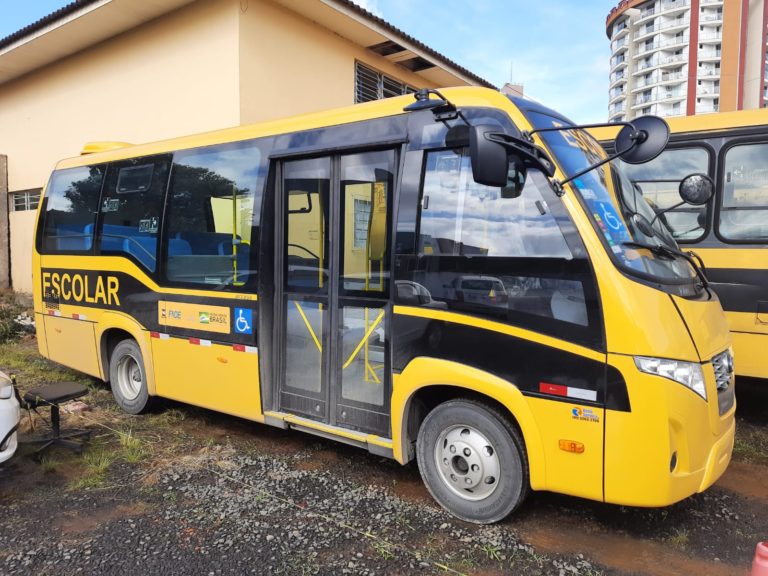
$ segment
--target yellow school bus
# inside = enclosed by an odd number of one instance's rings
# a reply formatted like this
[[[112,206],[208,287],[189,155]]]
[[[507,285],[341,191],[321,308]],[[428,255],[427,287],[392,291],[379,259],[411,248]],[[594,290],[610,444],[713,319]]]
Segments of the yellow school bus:
[[[34,297],[40,353],[55,361],[109,382],[117,404],[130,413],[140,413],[161,396],[274,426],[295,429],[355,445],[404,464],[416,458],[425,483],[437,502],[461,519],[482,523],[498,521],[517,508],[531,489],[553,491],[594,500],[640,506],[668,505],[707,488],[725,471],[733,447],[735,409],[729,331],[718,300],[663,226],[645,235],[635,221],[652,210],[593,139],[561,115],[538,104],[479,88],[454,88],[389,99],[331,111],[148,144],[97,143],[56,165],[39,210],[34,253]],[[627,133],[636,162],[655,132],[634,126]],[[637,212],[631,219],[622,208],[629,195]]]
[[[659,210],[667,210],[662,216],[680,246],[695,252],[704,262],[709,280],[717,293],[728,319],[732,335],[737,375],[763,379],[768,378],[768,362],[764,356],[768,346],[768,109],[761,109],[667,119],[671,132],[669,148],[652,161],[642,165],[624,165],[625,172],[639,186],[647,200]],[[708,174],[715,182],[716,192],[710,202],[701,206],[678,205],[677,188],[682,178],[691,173]],[[594,131],[595,136],[610,148],[617,128],[601,128]]]

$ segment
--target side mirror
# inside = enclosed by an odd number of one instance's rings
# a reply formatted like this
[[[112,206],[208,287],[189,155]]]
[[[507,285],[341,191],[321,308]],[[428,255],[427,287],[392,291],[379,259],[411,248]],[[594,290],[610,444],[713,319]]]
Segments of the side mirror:
[[[488,186],[503,187],[508,184],[508,168],[509,164],[506,148],[501,144],[488,138],[488,134],[498,133],[500,127],[492,125],[477,125],[471,127],[469,135],[471,164],[475,182]]]
[[[714,193],[714,182],[708,175],[701,173],[694,173],[686,177],[680,182],[679,189],[679,193],[682,200],[686,203],[695,206],[700,206],[706,204],[712,197]]]
[[[520,197],[525,186],[527,171],[522,162],[513,161],[509,163],[509,170],[507,176],[507,183],[501,187],[500,194],[501,198],[506,199],[512,199]]]
[[[630,124],[623,127],[617,136],[615,142],[615,150],[624,152],[620,154],[620,158],[628,164],[641,164],[654,159],[664,150],[668,142],[670,130],[668,124],[661,118],[648,115],[632,120]]]

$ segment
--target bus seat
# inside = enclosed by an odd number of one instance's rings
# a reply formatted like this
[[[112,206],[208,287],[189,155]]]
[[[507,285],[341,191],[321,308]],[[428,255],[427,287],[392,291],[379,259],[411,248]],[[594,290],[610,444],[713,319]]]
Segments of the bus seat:
[[[147,236],[132,236],[123,240],[122,247],[122,251],[135,257],[143,266],[152,271],[155,271],[156,237]]]
[[[57,250],[64,251],[87,251],[91,249],[93,238],[93,225],[89,224],[82,228],[71,226],[58,226],[56,232],[56,244]]]
[[[584,326],[588,326],[587,311],[584,296],[582,290],[557,289],[552,293],[551,304],[551,309],[553,318],[563,321]]]
[[[177,238],[169,238],[168,253],[169,257],[187,255],[192,255],[192,249],[190,243],[185,240]]]

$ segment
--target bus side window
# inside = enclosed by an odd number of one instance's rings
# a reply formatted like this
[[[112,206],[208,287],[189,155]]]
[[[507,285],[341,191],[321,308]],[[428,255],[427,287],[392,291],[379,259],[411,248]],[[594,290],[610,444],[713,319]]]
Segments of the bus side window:
[[[575,333],[574,338],[591,338],[598,332],[597,307],[588,262],[580,249],[573,252],[561,226],[573,227],[557,199],[543,194],[549,187],[541,172],[530,171],[522,194],[516,198],[503,198],[500,189],[474,183],[468,151],[441,150],[427,153],[418,223],[418,254],[415,262],[407,267],[408,275],[398,274],[397,299],[399,303],[454,311],[518,325],[563,336],[563,331]]]
[[[718,231],[723,238],[729,240],[763,242],[768,238],[768,170],[766,166],[768,159],[768,143],[737,145],[727,150],[725,157],[724,181],[718,221]]]
[[[633,165],[622,162],[622,169],[640,189],[644,198],[656,212],[680,203],[679,186],[683,178],[694,173],[709,173],[709,152],[703,147],[670,148],[651,161],[644,164]],[[665,223],[676,240],[686,242],[693,242],[699,240],[707,233],[707,206],[694,206],[685,204],[663,214],[658,219]]]
[[[41,252],[45,254],[75,252],[91,252],[93,245],[93,233],[104,170],[104,166],[92,166],[55,171],[47,190],[46,197]]]
[[[259,148],[251,142],[206,147],[179,152],[175,155],[170,187],[166,228],[167,250],[165,257],[167,278],[172,281],[196,284],[209,284],[221,288],[242,286],[256,276],[256,266],[253,260],[257,253],[252,230],[256,200],[261,154]]]
[[[106,255],[129,255],[143,267],[153,273],[157,267],[158,238],[170,163],[169,156],[158,156],[133,159],[114,163],[109,166],[106,185],[101,202],[101,224],[99,240],[100,253]]]

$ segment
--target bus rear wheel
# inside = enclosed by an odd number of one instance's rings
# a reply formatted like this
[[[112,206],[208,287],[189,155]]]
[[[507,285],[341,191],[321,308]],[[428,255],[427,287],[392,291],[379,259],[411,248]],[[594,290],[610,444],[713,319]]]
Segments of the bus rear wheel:
[[[118,343],[114,348],[110,357],[109,371],[111,389],[116,402],[124,411],[134,415],[146,411],[149,407],[151,398],[148,394],[145,369],[141,351],[136,341],[128,338]]]
[[[491,406],[469,399],[448,401],[435,407],[422,422],[417,439],[417,458],[422,479],[433,498],[450,513],[467,522],[486,524],[500,521],[516,509],[526,497],[529,490],[528,464],[523,441],[518,431],[503,414]]]

